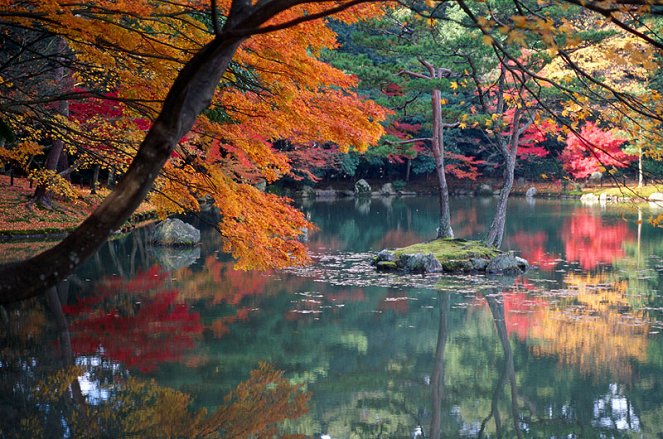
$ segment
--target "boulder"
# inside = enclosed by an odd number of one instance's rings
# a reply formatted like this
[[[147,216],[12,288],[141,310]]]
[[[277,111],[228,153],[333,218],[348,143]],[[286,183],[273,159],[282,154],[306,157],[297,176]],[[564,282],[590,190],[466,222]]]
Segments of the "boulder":
[[[648,197],[648,201],[653,202],[663,202],[663,193],[659,192],[654,192]]]
[[[476,192],[478,196],[489,196],[493,195],[493,190],[490,185],[484,183],[479,186]]]
[[[395,253],[391,251],[384,249],[384,250],[380,251],[377,256],[379,262],[380,261],[395,262],[397,259]]]
[[[354,192],[355,196],[371,196],[371,191],[372,191],[371,187],[366,180],[362,179],[360,179],[355,183],[354,188]]]
[[[166,219],[155,226],[152,239],[155,244],[165,246],[194,246],[200,242],[200,231],[191,225],[184,222],[179,219]]]
[[[656,209],[660,209],[663,208],[663,193],[657,192],[651,194],[648,198],[650,208]]]
[[[262,192],[265,192],[267,187],[267,183],[266,179],[262,178],[259,181],[252,185],[256,188]]]
[[[472,269],[478,271],[485,271],[490,261],[489,259],[481,258],[472,258],[471,257],[470,262],[472,265]]]
[[[486,272],[490,274],[519,274],[526,271],[529,266],[527,260],[516,256],[510,252],[499,255],[491,260],[486,267]]]
[[[309,186],[303,186],[301,192],[301,196],[304,198],[315,198],[316,196],[316,190]]]
[[[403,254],[400,258],[400,264],[407,272],[425,273],[438,272],[442,270],[442,267],[438,260],[430,253],[426,255],[419,253],[413,254]]]
[[[397,191],[392,187],[394,186],[390,183],[387,183],[383,184],[380,190],[380,194],[384,196],[392,196],[397,194]]]
[[[315,197],[318,199],[335,199],[337,196],[337,191],[331,188],[327,188],[329,189],[321,189],[315,190]]]
[[[534,187],[530,187],[526,192],[526,197],[528,198],[532,198],[536,196],[537,192],[536,188]]]
[[[581,203],[590,205],[599,203],[599,197],[596,195],[591,193],[587,193],[582,195],[580,199]]]

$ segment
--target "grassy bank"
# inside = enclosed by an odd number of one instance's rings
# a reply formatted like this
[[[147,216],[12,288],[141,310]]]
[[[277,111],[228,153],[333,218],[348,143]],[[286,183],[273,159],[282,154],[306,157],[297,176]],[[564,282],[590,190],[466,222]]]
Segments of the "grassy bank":
[[[108,194],[110,190],[104,189],[99,190],[97,194],[90,194],[89,188],[77,187],[75,188],[78,195],[76,199],[70,199],[54,198],[54,207],[50,209],[42,209],[31,201],[34,190],[26,178],[14,178],[14,184],[10,186],[10,177],[2,175],[0,179],[0,238],[8,239],[14,237],[30,237],[41,238],[47,235],[62,235],[74,229],[95,209]],[[148,203],[143,203],[131,217],[130,222],[134,223],[142,221],[154,216],[155,208]]]

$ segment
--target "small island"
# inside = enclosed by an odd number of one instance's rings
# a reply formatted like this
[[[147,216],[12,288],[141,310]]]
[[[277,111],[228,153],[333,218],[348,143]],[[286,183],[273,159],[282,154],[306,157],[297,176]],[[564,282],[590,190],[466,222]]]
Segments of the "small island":
[[[443,238],[392,250],[385,249],[379,252],[372,263],[380,271],[398,271],[410,273],[423,273],[444,272],[457,273],[480,272],[490,274],[519,274],[526,271],[529,267],[528,261],[515,255],[511,252],[503,252],[494,247],[488,246],[479,241],[448,238]]]

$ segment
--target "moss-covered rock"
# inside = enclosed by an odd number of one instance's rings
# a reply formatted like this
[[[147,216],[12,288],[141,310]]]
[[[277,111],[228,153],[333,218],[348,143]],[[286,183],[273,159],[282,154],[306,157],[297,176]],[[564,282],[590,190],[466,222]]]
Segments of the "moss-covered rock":
[[[393,250],[382,250],[373,261],[378,270],[387,271],[402,270],[406,272],[434,272],[438,271],[451,272],[478,272],[505,273],[521,272],[527,270],[527,261],[512,254],[505,254],[496,248],[490,247],[479,241],[471,241],[460,239],[437,239],[431,241]],[[510,266],[506,267],[508,262],[513,262]]]
[[[377,270],[382,271],[395,271],[399,269],[398,265],[396,262],[392,261],[378,261],[375,263]]]
[[[416,253],[433,254],[438,261],[444,266],[445,263],[451,261],[469,261],[473,258],[491,259],[502,253],[497,248],[490,247],[479,241],[475,241],[460,239],[454,239],[444,238],[416,244],[395,250],[394,253],[397,257],[403,254],[412,254]]]

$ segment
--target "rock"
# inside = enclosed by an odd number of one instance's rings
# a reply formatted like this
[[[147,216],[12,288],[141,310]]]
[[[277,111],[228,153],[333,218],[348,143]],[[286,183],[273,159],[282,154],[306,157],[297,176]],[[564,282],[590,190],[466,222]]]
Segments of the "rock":
[[[400,195],[403,196],[415,196],[418,194],[414,191],[400,191]]]
[[[201,250],[199,246],[184,248],[186,247],[172,247],[158,246],[153,248],[153,252],[157,261],[162,268],[167,271],[170,271],[189,266],[196,262],[200,258]]]
[[[467,272],[472,271],[474,267],[473,267],[472,263],[468,260],[446,260],[442,265],[443,271],[448,272]]]
[[[354,192],[355,196],[371,196],[371,191],[372,191],[371,187],[366,180],[362,179],[360,179],[355,183],[354,188]]]
[[[659,192],[654,192],[648,197],[648,201],[653,202],[663,202],[663,193]]]
[[[599,197],[594,194],[590,193],[587,193],[582,195],[580,199],[581,203],[590,205],[599,203]]]
[[[486,267],[486,272],[492,274],[518,274],[526,271],[529,266],[528,262],[525,259],[515,256],[512,252],[499,255],[491,260]]]
[[[262,192],[264,192],[266,191],[267,183],[266,179],[262,178],[264,179],[260,179],[257,183],[253,184],[253,186]]]
[[[493,195],[493,190],[490,185],[484,183],[480,185],[476,192],[478,196],[489,196]]]
[[[378,271],[393,271],[398,270],[398,266],[396,262],[390,261],[379,261],[376,263],[376,267]]]
[[[656,209],[660,209],[663,208],[663,193],[657,192],[651,194],[648,198],[650,208]]]
[[[403,254],[400,258],[400,264],[407,272],[426,273],[437,272],[442,270],[442,267],[438,260],[431,254],[425,255],[421,253],[417,253],[415,254]]]
[[[309,186],[303,186],[301,192],[301,196],[304,198],[315,198],[316,196],[316,190]]]
[[[321,189],[315,190],[315,197],[318,199],[335,199],[337,195],[337,193],[334,189],[328,188],[330,189]]]
[[[601,193],[599,197],[599,203],[602,207],[603,206],[607,204],[608,198],[607,194],[603,193]]]
[[[377,254],[378,261],[382,261],[395,262],[397,259],[395,253],[391,251],[385,249],[381,251]]]
[[[603,174],[600,172],[593,172],[588,178],[587,183],[597,185],[595,184],[600,184],[602,179]]]
[[[536,196],[537,192],[536,188],[534,187],[530,187],[526,192],[526,197],[528,198],[532,198]]]
[[[152,241],[158,245],[169,246],[194,246],[200,242],[200,231],[191,225],[184,222],[178,219],[166,219],[155,226]]]
[[[472,265],[472,269],[478,271],[485,271],[490,261],[489,259],[481,258],[472,258],[471,257],[470,262]]]
[[[338,195],[344,197],[354,197],[354,192],[350,190],[342,190],[338,192]]]
[[[390,183],[387,183],[383,184],[380,190],[381,195],[386,196],[392,196],[397,194],[397,191],[392,187],[394,186]]]

